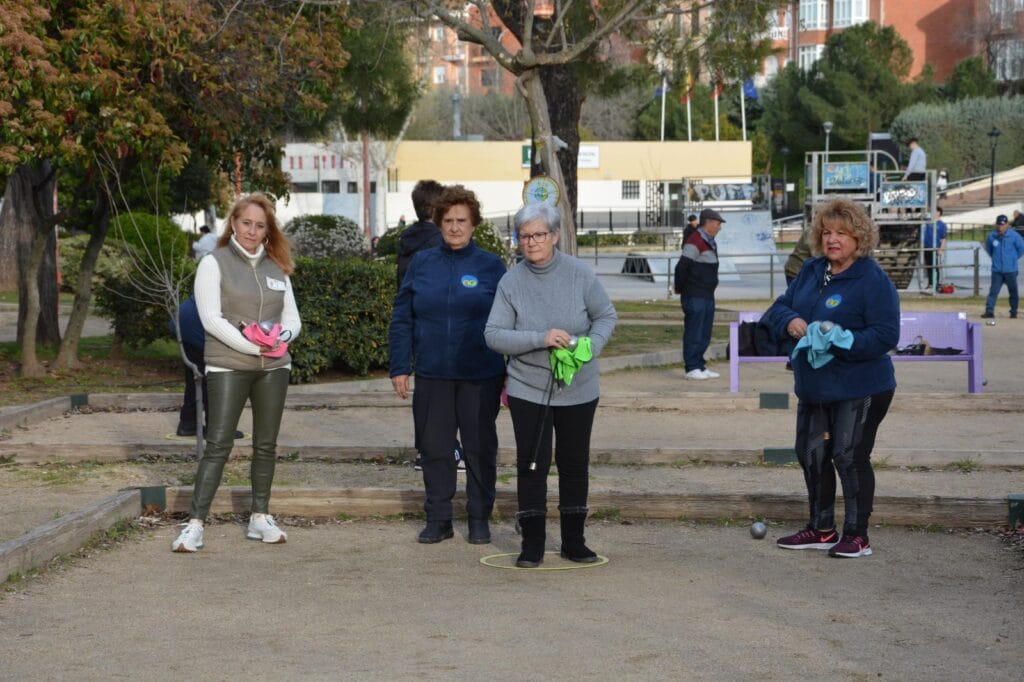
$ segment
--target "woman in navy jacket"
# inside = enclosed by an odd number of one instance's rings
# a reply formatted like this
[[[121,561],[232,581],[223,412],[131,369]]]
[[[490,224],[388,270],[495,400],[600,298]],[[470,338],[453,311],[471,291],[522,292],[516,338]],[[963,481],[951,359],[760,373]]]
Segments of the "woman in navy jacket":
[[[894,369],[888,353],[898,344],[900,323],[899,301],[895,286],[870,255],[878,242],[878,229],[859,203],[836,199],[816,209],[809,237],[815,257],[808,260],[794,281],[762,318],[778,338],[791,337],[832,355],[823,365],[820,353],[813,357],[799,348],[792,361],[797,399],[796,453],[803,469],[809,500],[810,520],[805,530],[779,539],[776,544],[785,549],[827,549],[833,557],[858,557],[872,554],[867,531],[873,501],[875,481],[870,458],[877,430],[890,405],[896,385]],[[835,472],[839,474],[845,505],[842,537],[837,533],[834,520]]]
[[[496,421],[505,371],[504,357],[485,346],[484,329],[505,266],[497,256],[477,247],[471,236],[481,221],[480,206],[474,193],[459,185],[447,187],[434,203],[434,221],[440,228],[444,244],[418,252],[412,259],[395,300],[389,334],[389,367],[394,390],[403,400],[409,396],[409,377],[415,369],[416,387],[413,397],[413,414],[421,448],[427,523],[417,541],[433,544],[454,536],[452,500],[456,490],[457,464],[451,453],[457,431],[461,437],[467,472],[468,542],[478,545],[490,542],[489,520],[495,499],[497,442]]]

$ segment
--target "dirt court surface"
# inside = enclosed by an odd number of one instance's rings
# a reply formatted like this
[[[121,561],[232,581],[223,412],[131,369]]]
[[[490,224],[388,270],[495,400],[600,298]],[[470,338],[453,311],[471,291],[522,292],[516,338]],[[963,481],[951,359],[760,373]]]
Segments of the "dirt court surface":
[[[416,522],[364,521],[291,529],[287,545],[269,546],[243,540],[243,526],[227,522],[208,527],[205,548],[193,556],[168,551],[177,527],[166,526],[35,581],[0,600],[0,658],[5,679],[492,679],[957,679],[1020,680],[1021,561],[990,536],[881,529],[872,532],[875,556],[854,560],[829,559],[823,552],[778,550],[772,540],[790,529],[772,526],[768,540],[751,540],[745,528],[668,523],[616,524],[598,521],[588,531],[591,546],[611,560],[606,566],[574,571],[501,570],[479,564],[481,556],[516,550],[517,540],[508,524],[495,524],[495,544],[475,547],[462,541],[463,524],[456,524],[456,539],[428,547],[415,543]],[[557,549],[557,527],[549,523],[548,550]],[[550,552],[545,566],[563,563]]]

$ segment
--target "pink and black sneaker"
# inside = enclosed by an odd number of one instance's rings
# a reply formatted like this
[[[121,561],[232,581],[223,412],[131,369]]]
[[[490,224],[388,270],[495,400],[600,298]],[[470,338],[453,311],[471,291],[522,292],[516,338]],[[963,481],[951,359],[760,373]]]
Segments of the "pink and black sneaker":
[[[834,545],[829,551],[829,556],[840,558],[854,558],[872,555],[872,550],[867,539],[861,536],[844,534],[839,543]]]
[[[823,531],[807,528],[797,533],[779,538],[776,543],[780,548],[800,550],[805,549],[813,549],[828,550],[839,542],[839,535],[835,529]]]

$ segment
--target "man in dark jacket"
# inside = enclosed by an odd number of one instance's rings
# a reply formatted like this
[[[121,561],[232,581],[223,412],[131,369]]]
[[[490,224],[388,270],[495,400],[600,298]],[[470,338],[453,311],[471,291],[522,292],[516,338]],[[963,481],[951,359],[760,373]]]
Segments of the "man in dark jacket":
[[[703,209],[700,214],[698,228],[685,240],[682,252],[674,273],[674,291],[681,295],[681,303],[684,315],[683,357],[687,379],[702,380],[717,378],[719,374],[706,368],[704,354],[710,344],[713,326],[715,307],[714,292],[717,287],[719,263],[715,238],[724,222],[720,214],[712,209]]]
[[[417,221],[402,231],[399,240],[399,245],[397,259],[397,283],[400,288],[407,269],[415,253],[419,251],[441,245],[442,237],[439,229],[431,220],[433,205],[435,200],[441,193],[444,188],[441,184],[433,180],[421,180],[415,186],[412,192],[412,200],[417,217]]]

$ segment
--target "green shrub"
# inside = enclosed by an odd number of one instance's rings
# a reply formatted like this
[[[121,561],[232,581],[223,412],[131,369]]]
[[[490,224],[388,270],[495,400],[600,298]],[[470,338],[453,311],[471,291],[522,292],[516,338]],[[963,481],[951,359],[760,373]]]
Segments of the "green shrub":
[[[134,213],[117,216],[104,246],[94,280],[94,301],[97,311],[111,321],[116,341],[132,347],[142,347],[159,338],[168,336],[168,315],[161,291],[155,283],[154,270],[167,271],[173,281],[180,281],[183,288],[182,297],[187,296],[196,265],[192,259],[189,237],[172,220],[148,214]],[[77,263],[82,262],[80,253]]]
[[[58,253],[61,278],[61,292],[76,293],[79,283],[81,264],[90,236],[86,234],[77,234],[70,236],[62,236],[59,240]],[[101,249],[96,265],[94,275],[95,280],[118,273],[123,273],[125,260],[122,243],[115,239],[108,238]]]
[[[577,246],[580,247],[586,246],[593,247],[596,239],[598,246],[621,246],[629,244],[632,235],[623,233],[611,233],[609,234],[600,234],[596,235],[584,234],[577,234]]]
[[[379,239],[375,250],[375,255],[380,257],[391,256],[397,256],[400,236],[403,229],[396,226],[388,229]]]
[[[290,238],[293,251],[296,256],[311,258],[330,258],[341,259],[365,256],[368,252],[368,243],[362,231],[356,223],[346,217],[335,215],[306,215],[293,218],[283,229]]]
[[[637,231],[632,234],[632,243],[635,245],[661,245],[663,240],[663,234],[650,232]]]
[[[497,255],[507,264],[509,263],[512,255],[504,239],[497,228],[489,220],[483,220],[479,226],[474,231],[473,238],[477,246],[485,250]]]
[[[364,375],[369,369],[387,366],[387,334],[396,290],[394,265],[371,261],[298,258],[292,280],[294,291],[303,326],[301,334],[290,347],[293,361],[292,380],[298,382],[313,382],[319,373],[340,365]]]

